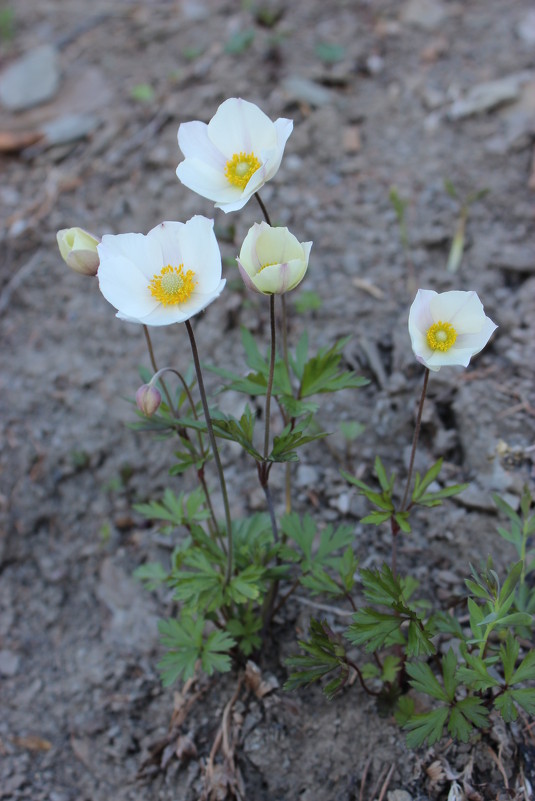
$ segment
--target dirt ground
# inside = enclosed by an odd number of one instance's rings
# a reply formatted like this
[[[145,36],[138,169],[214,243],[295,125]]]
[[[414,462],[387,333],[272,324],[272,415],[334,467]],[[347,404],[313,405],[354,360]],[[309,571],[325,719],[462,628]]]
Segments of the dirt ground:
[[[16,1],[12,31],[3,28],[0,70],[46,43],[55,45],[60,65],[59,87],[47,102],[19,111],[2,110],[0,169],[0,415],[0,799],[33,801],[193,801],[202,798],[204,771],[226,705],[236,689],[237,677],[163,690],[155,667],[160,653],[155,622],[172,611],[170,596],[145,592],[130,576],[137,565],[169,555],[168,542],[134,512],[131,505],[181,485],[166,474],[172,447],[126,428],[135,416],[126,401],[138,387],[137,367],[148,363],[142,331],[116,320],[94,281],[72,274],[59,258],[54,233],[75,224],[99,234],[148,230],[165,219],[185,220],[197,212],[216,219],[229,288],[195,323],[202,360],[241,369],[240,325],[267,339],[267,305],[243,292],[232,260],[259,211],[255,202],[227,216],[177,182],[179,122],[211,117],[222,100],[237,95],[257,103],[273,118],[290,116],[295,122],[280,171],[262,193],[273,219],[314,244],[309,271],[291,304],[306,290],[321,297],[321,308],[291,317],[291,341],[306,327],[315,346],[349,335],[346,364],[371,379],[367,388],[323,400],[319,417],[333,433],[331,448],[309,446],[295,472],[297,509],[310,509],[321,521],[351,521],[362,566],[378,565],[389,556],[390,533],[359,524],[366,507],[339,475],[339,462],[369,479],[375,454],[401,473],[406,465],[422,372],[411,353],[406,318],[416,287],[474,289],[500,328],[468,371],[445,370],[432,375],[417,462],[423,466],[443,455],[447,480],[472,482],[466,494],[437,513],[422,513],[400,549],[400,567],[420,579],[438,601],[462,590],[470,561],[479,566],[491,551],[500,569],[514,557],[499,537],[490,492],[498,491],[511,501],[534,475],[535,254],[532,235],[535,113],[535,24],[529,0],[366,0],[232,2],[228,0]],[[447,742],[411,754],[392,719],[379,717],[373,704],[355,686],[331,703],[316,688],[289,695],[278,689],[261,700],[243,688],[231,712],[237,794],[248,801],[403,801],[448,798],[454,777],[465,776],[479,799],[530,798],[516,784],[520,767],[535,788],[534,751],[521,747],[520,729],[496,727],[478,742],[457,748]],[[340,628],[349,618],[297,599],[278,622],[261,670],[283,685],[286,659],[314,613]],[[460,207],[443,189],[448,177],[463,197],[475,190],[490,190],[469,211],[465,257],[456,275],[444,267]],[[225,450],[234,513],[263,506],[247,459]],[[179,325],[154,332],[158,363],[187,367],[190,357],[183,329]],[[392,184],[408,202],[409,268],[388,194]],[[81,137],[34,136],[67,114],[83,115]],[[338,427],[341,420],[357,420],[367,427],[348,453]],[[222,801],[225,785],[219,753],[214,767]],[[282,475],[273,472],[277,503],[282,506]]]

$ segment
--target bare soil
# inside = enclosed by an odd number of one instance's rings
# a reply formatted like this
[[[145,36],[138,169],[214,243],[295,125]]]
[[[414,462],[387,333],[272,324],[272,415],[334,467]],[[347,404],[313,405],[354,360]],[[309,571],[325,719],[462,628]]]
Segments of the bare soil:
[[[229,288],[195,323],[203,361],[242,369],[241,325],[267,341],[267,306],[244,292],[232,262],[250,225],[261,218],[255,202],[228,216],[181,186],[176,177],[178,123],[193,119],[208,120],[226,97],[241,96],[258,104],[273,118],[288,116],[296,121],[280,171],[262,193],[273,219],[315,245],[302,291],[315,291],[322,308],[291,317],[291,341],[306,327],[316,347],[350,334],[345,363],[370,379],[368,388],[323,400],[319,418],[333,433],[330,448],[310,446],[295,471],[297,509],[312,511],[320,520],[353,522],[361,565],[379,565],[390,556],[390,532],[360,525],[366,506],[339,476],[340,463],[368,479],[377,452],[390,468],[404,474],[422,375],[410,349],[406,321],[416,287],[475,289],[499,328],[490,344],[467,371],[445,370],[432,376],[418,457],[420,467],[443,455],[447,481],[471,481],[471,489],[457,501],[418,516],[413,534],[402,542],[399,567],[418,578],[430,597],[441,603],[462,590],[469,562],[480,565],[491,552],[500,570],[515,556],[496,533],[497,517],[489,494],[497,490],[513,503],[525,482],[534,482],[534,410],[535,275],[532,227],[535,90],[534,52],[525,29],[530,0],[467,2],[408,0],[240,3],[221,0],[82,2],[75,0],[16,0],[13,34],[0,45],[3,67],[45,42],[57,45],[61,68],[61,86],[49,103],[18,113],[3,112],[0,130],[18,138],[69,112],[95,115],[96,128],[81,140],[49,146],[43,140],[0,154],[1,451],[0,456],[0,798],[20,801],[191,801],[202,798],[207,772],[212,778],[212,799],[225,799],[228,788],[249,801],[344,801],[447,799],[454,777],[463,775],[470,799],[532,798],[520,789],[521,770],[535,788],[534,753],[525,728],[495,727],[475,743],[408,752],[399,729],[355,685],[329,703],[317,688],[289,695],[278,689],[260,699],[243,685],[231,709],[238,675],[163,691],[155,668],[160,653],[156,620],[173,612],[169,595],[149,595],[130,577],[134,568],[148,560],[169,558],[168,542],[131,510],[133,504],[189,485],[167,475],[172,446],[126,428],[135,417],[126,400],[138,387],[137,365],[149,366],[141,329],[117,321],[92,280],[70,273],[58,256],[55,232],[75,224],[99,234],[148,230],[165,219],[185,220],[195,213],[215,216]],[[297,598],[278,621],[261,667],[263,679],[286,680],[285,661],[312,615],[323,615],[335,629],[347,622],[342,610],[324,609]],[[476,85],[520,74],[517,96],[479,113],[452,120],[453,103]],[[444,269],[459,209],[443,188],[448,177],[462,196],[486,187],[490,192],[469,211],[466,255],[456,275]],[[225,455],[235,514],[262,507],[248,459],[228,449]],[[158,363],[186,368],[191,357],[180,326],[154,332]],[[388,191],[393,184],[407,201],[410,262],[404,253]],[[349,450],[338,430],[341,420],[357,420],[367,427]],[[230,745],[226,764],[221,749],[208,761],[226,708]],[[282,474],[273,474],[277,503],[283,507]],[[325,63],[333,45],[343,47],[339,62]],[[153,89],[145,101],[134,98],[141,83]],[[268,25],[259,23],[259,7],[272,12]],[[211,392],[219,387],[215,375],[207,375]]]

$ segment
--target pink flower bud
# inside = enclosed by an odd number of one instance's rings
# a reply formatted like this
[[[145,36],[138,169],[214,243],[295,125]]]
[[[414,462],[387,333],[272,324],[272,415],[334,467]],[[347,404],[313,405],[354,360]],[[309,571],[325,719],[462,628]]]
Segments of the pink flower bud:
[[[151,417],[158,409],[161,403],[161,394],[157,388],[150,384],[144,384],[136,391],[136,404],[139,410],[148,417]]]

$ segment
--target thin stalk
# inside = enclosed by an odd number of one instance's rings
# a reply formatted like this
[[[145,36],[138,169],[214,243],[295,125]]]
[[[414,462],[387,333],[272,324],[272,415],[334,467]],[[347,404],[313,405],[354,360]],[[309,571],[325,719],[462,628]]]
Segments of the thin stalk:
[[[402,502],[399,510],[401,514],[404,510],[405,512],[409,493],[414,465],[415,456],[420,430],[424,403],[426,395],[430,370],[425,367],[424,380],[417,415],[408,470],[407,478]],[[401,528],[393,516],[390,519],[392,535],[391,570],[395,577],[397,573],[397,535]]]
[[[290,377],[287,336],[287,314],[285,294],[281,294],[281,321],[283,358],[288,378]],[[291,513],[292,507],[291,474],[291,463],[287,462],[285,466],[285,509],[287,514]],[[286,417],[284,422],[287,422]]]
[[[143,325],[143,329],[149,354],[149,356],[154,373],[157,373],[159,370],[156,362],[153,348],[151,339],[147,325]],[[165,383],[162,378],[160,382],[161,383],[168,405],[172,413],[174,413],[174,409],[172,400],[169,392],[167,388]]]
[[[429,368],[425,368],[424,379],[419,405],[415,427],[410,458],[405,490],[400,510],[400,512],[405,511],[407,501],[411,482],[416,450],[420,432],[423,409],[426,395],[430,371]]]
[[[271,348],[268,381],[266,393],[265,416],[264,449],[264,460],[266,460],[269,453],[270,437],[270,414],[271,400],[273,385],[276,351],[276,336],[275,313],[275,297],[272,293],[270,296],[270,320],[271,342]]]
[[[228,495],[223,469],[209,411],[206,394],[197,347],[192,327],[190,321],[186,319],[185,323],[189,338],[192,352],[199,390],[209,438],[213,453],[221,490],[225,512],[227,539],[227,564],[225,580],[227,585],[232,577],[233,563],[232,526]]]
[[[271,226],[271,220],[265,205],[260,197],[259,193],[257,191],[254,195],[259,205],[264,217],[267,224]]]
[[[194,419],[198,420],[195,404],[188,386],[182,374],[174,368],[166,367],[159,370],[152,376],[151,383],[156,383],[159,379],[163,388],[163,382],[160,377],[166,372],[172,372],[178,377],[183,387],[189,402]],[[202,465],[197,471],[197,475],[202,487],[210,516],[211,518],[210,522],[214,532],[218,531],[217,521],[215,515],[209,491],[204,474],[204,468]],[[203,460],[205,454],[201,432],[197,431],[197,437],[199,445],[199,451],[200,455]],[[183,436],[189,444],[189,438],[186,430],[180,432]],[[190,450],[194,451],[193,445],[191,445]]]

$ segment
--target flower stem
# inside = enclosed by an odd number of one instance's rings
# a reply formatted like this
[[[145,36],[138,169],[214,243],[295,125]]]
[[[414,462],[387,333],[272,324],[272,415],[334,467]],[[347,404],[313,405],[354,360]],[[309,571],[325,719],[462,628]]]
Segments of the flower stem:
[[[268,381],[266,392],[265,417],[264,448],[264,460],[266,460],[269,453],[270,436],[270,414],[271,400],[273,385],[275,363],[276,349],[276,336],[275,313],[275,297],[272,293],[270,296],[270,320],[271,348]]]
[[[264,216],[266,223],[271,226],[271,220],[265,205],[262,200],[258,192],[257,191],[254,195],[259,205]]]
[[[143,329],[149,354],[149,356],[154,373],[158,373],[159,372],[155,357],[151,339],[147,325],[143,325]],[[170,411],[173,413],[173,405],[171,397],[169,392],[163,379],[160,380]]]
[[[219,480],[224,505],[225,513],[227,537],[227,564],[225,580],[227,585],[232,577],[233,563],[232,526],[228,496],[223,469],[209,411],[204,383],[195,339],[192,327],[190,321],[186,319],[185,323],[190,342],[201,400],[209,438],[213,453]]]
[[[405,490],[400,510],[400,512],[405,511],[407,501],[411,482],[416,450],[420,431],[423,409],[428,383],[430,373],[429,368],[425,367],[424,380],[419,405],[415,427],[410,458],[406,483]]]

